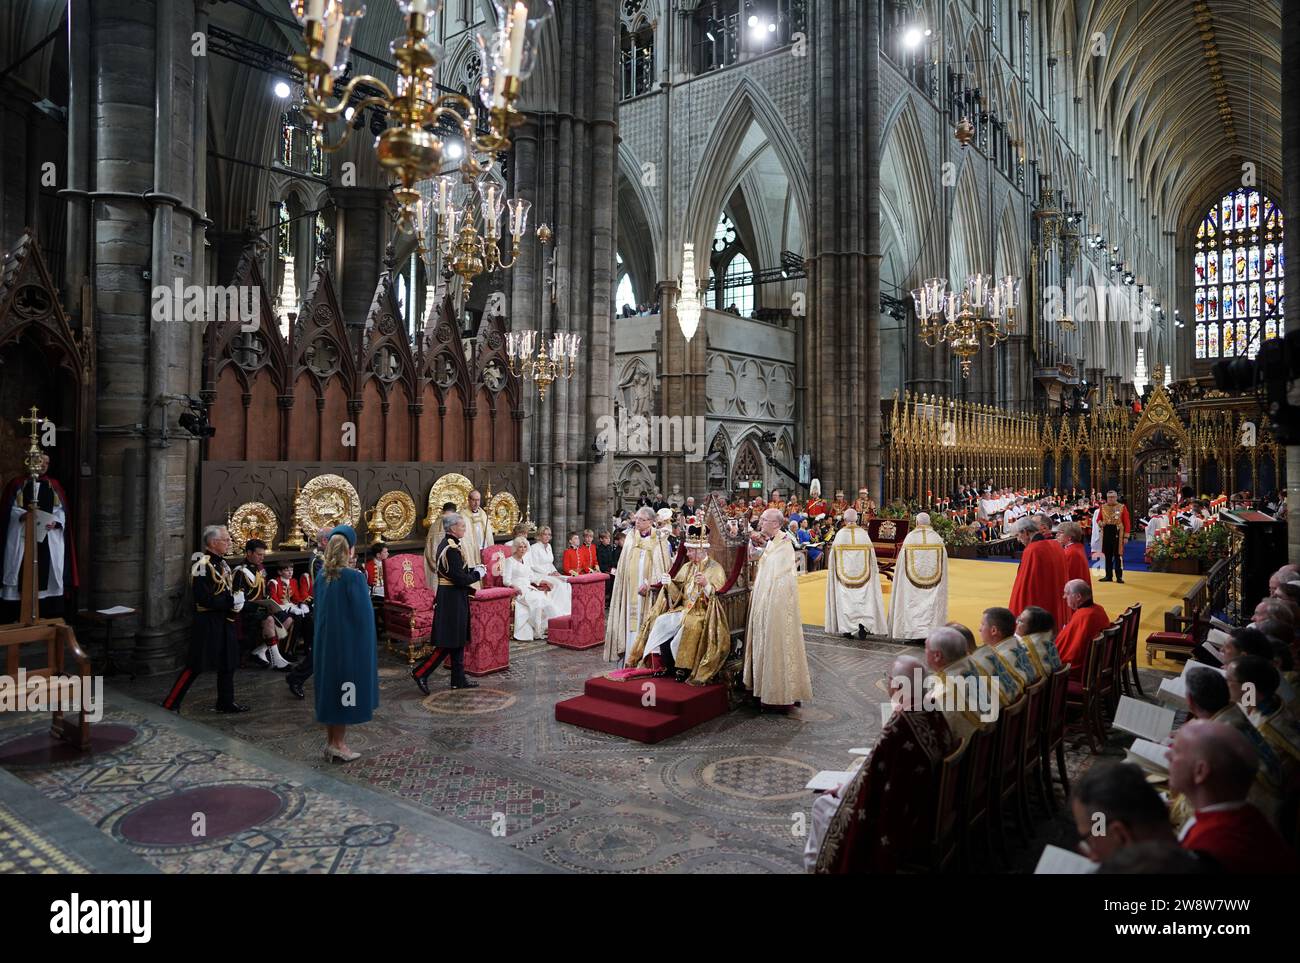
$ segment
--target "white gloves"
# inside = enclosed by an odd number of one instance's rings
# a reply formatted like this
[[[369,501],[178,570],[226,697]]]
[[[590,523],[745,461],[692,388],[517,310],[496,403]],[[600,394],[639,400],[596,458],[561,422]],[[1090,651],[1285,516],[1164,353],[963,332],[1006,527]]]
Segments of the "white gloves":
[[[232,611],[236,612],[240,612],[244,606],[245,598],[243,591],[240,591],[233,594],[233,603]]]
[[[487,570],[485,566],[480,564],[474,567],[474,569],[478,574],[480,579],[485,578],[487,574]]]

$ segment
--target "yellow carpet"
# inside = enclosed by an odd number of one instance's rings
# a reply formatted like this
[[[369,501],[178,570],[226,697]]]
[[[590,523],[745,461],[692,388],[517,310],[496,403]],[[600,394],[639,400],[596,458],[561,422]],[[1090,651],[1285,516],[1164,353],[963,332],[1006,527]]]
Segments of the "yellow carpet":
[[[1128,572],[1124,584],[1093,582],[1095,598],[1112,618],[1117,617],[1128,605],[1139,602],[1143,605],[1138,649],[1140,664],[1147,665],[1143,642],[1149,633],[1163,630],[1165,612],[1182,601],[1186,591],[1197,581],[1197,577],[1147,572]],[[949,563],[949,619],[959,621],[976,631],[984,609],[996,605],[1007,605],[1019,565],[1003,562],[951,559]],[[826,573],[821,571],[799,577],[798,588],[801,620],[805,624],[823,627]],[[884,588],[888,608],[890,584],[886,579]]]

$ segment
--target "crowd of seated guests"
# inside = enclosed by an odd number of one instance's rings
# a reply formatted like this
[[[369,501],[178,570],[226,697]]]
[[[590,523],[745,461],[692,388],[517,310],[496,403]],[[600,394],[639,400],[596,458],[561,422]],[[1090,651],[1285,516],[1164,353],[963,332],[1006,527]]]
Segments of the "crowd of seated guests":
[[[1231,632],[1221,648],[1222,670],[1185,673],[1188,714],[1168,740],[1167,791],[1159,792],[1139,765],[1098,760],[1073,785],[1068,802],[1081,853],[1106,873],[1296,873],[1300,868],[1295,849],[1300,832],[1300,722],[1295,669],[1300,623],[1300,568],[1286,565],[1270,581],[1270,595],[1258,604],[1248,624]],[[893,712],[873,750],[850,780],[815,800],[804,864],[810,872],[842,872],[852,869],[888,872],[925,863],[920,853],[934,833],[926,794],[939,792],[936,774],[943,755],[986,724],[969,713],[927,708],[912,696],[899,697],[897,676],[921,672],[928,686],[953,678],[997,678],[1004,709],[1037,680],[1062,667],[1050,613],[1031,606],[1017,620],[1000,607],[985,610],[977,632],[955,622],[933,632],[926,642],[923,662],[896,661],[891,679]],[[900,747],[921,732],[930,732],[936,753],[914,761],[916,772],[905,777],[884,762],[894,760]],[[846,831],[847,805],[891,826],[890,836]],[[891,780],[896,789],[892,806],[881,802],[880,788]],[[940,716],[919,725],[917,715]]]

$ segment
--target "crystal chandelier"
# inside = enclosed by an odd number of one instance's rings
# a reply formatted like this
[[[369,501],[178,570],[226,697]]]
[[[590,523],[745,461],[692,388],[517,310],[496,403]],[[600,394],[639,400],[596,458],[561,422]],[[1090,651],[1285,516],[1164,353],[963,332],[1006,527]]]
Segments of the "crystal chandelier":
[[[1134,371],[1133,384],[1135,391],[1139,397],[1143,394],[1148,384],[1148,373],[1145,358],[1145,352],[1143,348],[1137,347],[1137,358]]]
[[[335,121],[348,120],[367,107],[386,111],[389,125],[378,136],[374,145],[380,165],[399,182],[393,193],[399,205],[398,226],[409,233],[418,222],[419,181],[438,174],[447,144],[454,139],[464,141],[462,172],[471,181],[483,172],[482,155],[492,156],[509,148],[509,130],[523,121],[514,104],[523,81],[531,74],[536,60],[537,37],[541,24],[553,14],[552,0],[518,0],[508,9],[495,0],[496,26],[489,24],[477,36],[481,66],[478,95],[488,114],[488,131],[478,134],[478,112],[469,96],[439,90],[435,73],[442,49],[428,39],[431,21],[441,10],[443,0],[395,0],[406,21],[405,34],[389,45],[398,73],[395,91],[376,76],[355,75],[340,92],[334,82],[348,71],[353,34],[366,11],[365,0],[289,0],[290,9],[303,27],[304,53],[292,55],[291,61],[303,75],[304,109],[327,152],[340,150],[355,127],[346,122],[339,140],[325,143],[323,129]]]
[[[678,322],[685,339],[689,342],[697,330],[701,313],[701,304],[695,272],[695,264],[693,243],[685,243],[683,250],[683,269],[681,294],[676,305]]]
[[[516,262],[527,224],[531,203],[523,197],[505,200],[504,189],[487,172],[474,181],[451,174],[420,181],[417,185],[416,219],[418,239],[417,250],[440,298],[450,277],[460,277],[459,303],[463,304],[478,274],[511,269]],[[508,213],[506,227],[510,236],[510,255],[504,259],[499,248],[503,214]],[[544,224],[537,228],[538,237],[544,245],[552,237],[549,227]]]
[[[581,340],[581,335],[565,332],[554,332],[551,336],[549,354],[544,336],[533,330],[506,331],[506,343],[509,368],[514,377],[533,379],[538,389],[540,400],[544,400],[546,392],[553,382],[561,378],[570,379],[576,369],[576,362]]]
[[[948,292],[946,278],[928,278],[921,287],[911,291],[919,323],[922,341],[931,349],[945,343],[960,360],[963,378],[969,377],[971,359],[980,350],[981,340],[989,348],[1005,341],[1015,329],[1015,313],[1019,306],[1021,279],[1009,274],[996,282],[990,274],[972,274],[967,277],[964,290]]]

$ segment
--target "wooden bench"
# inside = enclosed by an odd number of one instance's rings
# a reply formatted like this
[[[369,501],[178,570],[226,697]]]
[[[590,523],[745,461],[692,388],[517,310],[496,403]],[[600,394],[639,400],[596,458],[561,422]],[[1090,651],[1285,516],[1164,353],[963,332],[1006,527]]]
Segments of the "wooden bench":
[[[1225,606],[1231,581],[1231,562],[1226,558],[1215,563],[1207,574],[1195,582],[1184,598],[1182,604],[1165,612],[1165,630],[1150,634],[1145,641],[1148,661],[1158,657],[1174,661],[1187,661],[1197,645],[1204,642],[1211,626],[1210,616]]]

